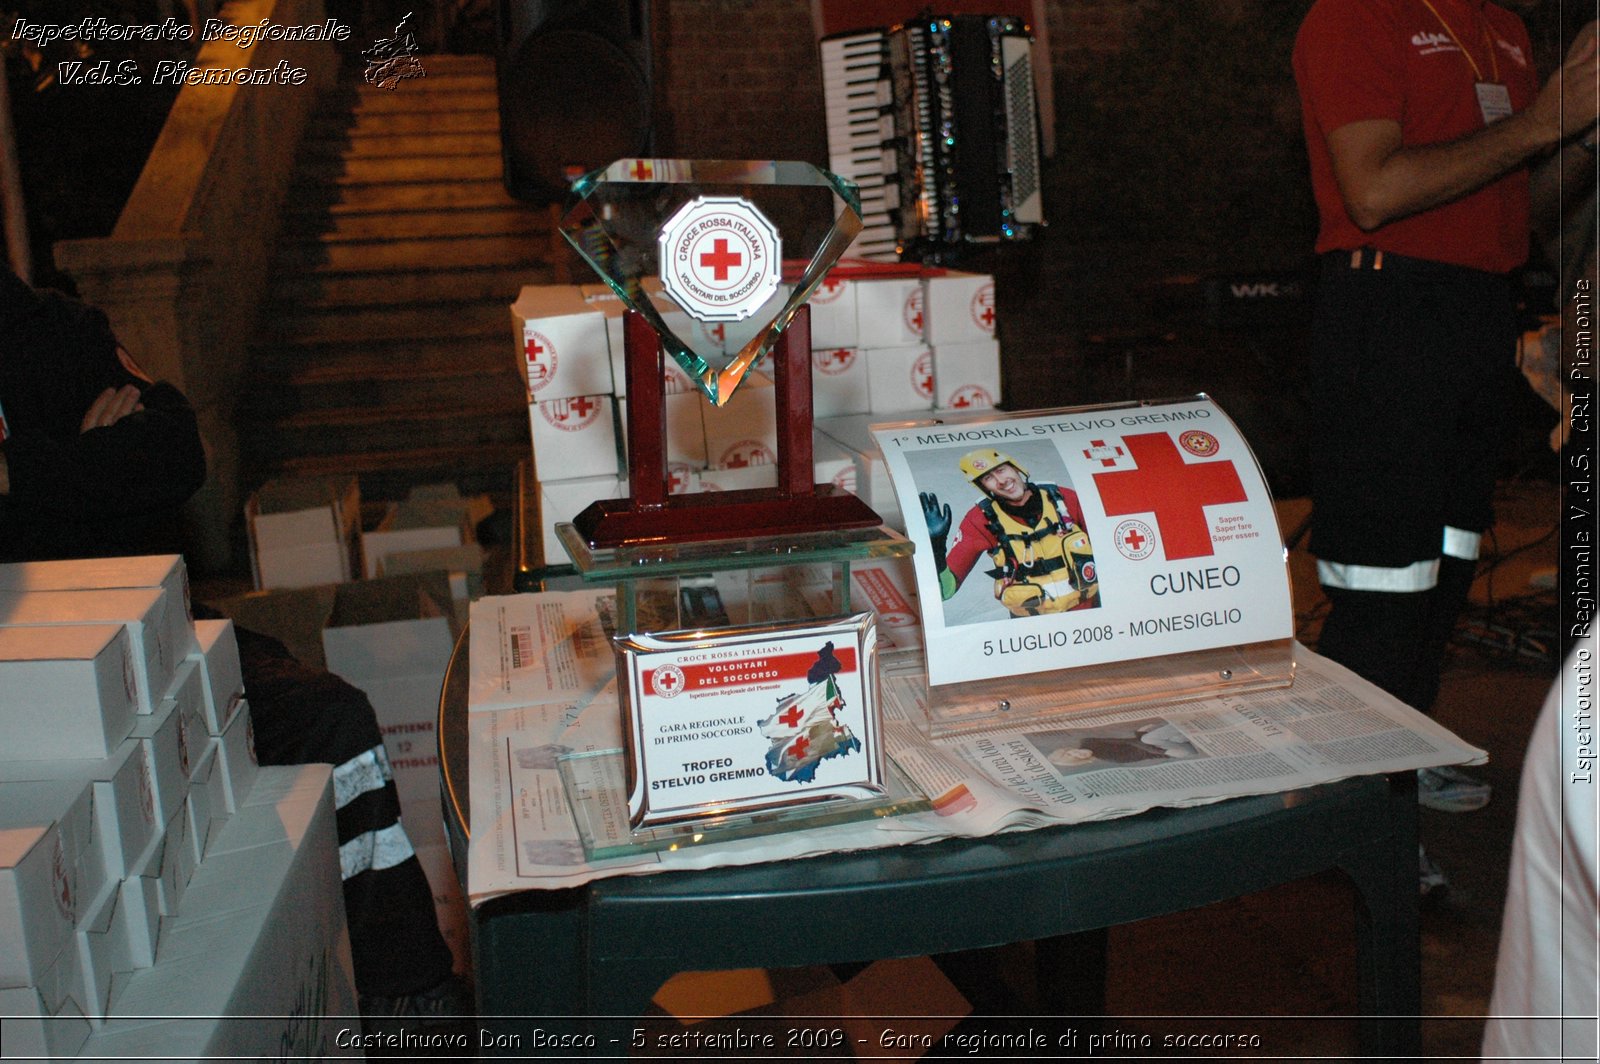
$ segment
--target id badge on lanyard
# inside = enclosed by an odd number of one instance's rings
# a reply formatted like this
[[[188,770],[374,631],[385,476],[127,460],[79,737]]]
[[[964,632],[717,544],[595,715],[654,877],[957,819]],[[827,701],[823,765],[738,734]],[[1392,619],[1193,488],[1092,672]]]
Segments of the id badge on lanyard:
[[[1490,125],[1513,114],[1512,102],[1508,87],[1502,83],[1478,81],[1475,85],[1477,99],[1485,126]]]

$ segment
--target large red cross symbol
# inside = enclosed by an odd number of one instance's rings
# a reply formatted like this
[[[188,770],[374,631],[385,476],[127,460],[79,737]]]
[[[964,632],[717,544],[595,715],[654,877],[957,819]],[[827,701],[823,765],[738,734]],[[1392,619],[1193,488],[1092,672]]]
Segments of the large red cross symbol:
[[[575,412],[579,418],[586,418],[597,406],[593,399],[585,396],[579,396],[569,401],[569,410]]]
[[[992,326],[995,315],[993,307],[989,306],[985,306],[978,316],[981,322],[986,326]]]
[[[642,159],[637,159],[631,169],[631,173],[635,180],[643,180],[651,176],[653,171],[651,165]]]
[[[545,348],[539,344],[537,338],[529,336],[525,341],[525,354],[529,362],[537,361],[537,356],[545,351]]]
[[[792,706],[777,718],[777,719],[787,727],[792,728],[797,726],[802,716],[801,712],[797,706]]]
[[[701,253],[700,266],[713,268],[715,280],[727,280],[729,268],[742,264],[742,253],[730,250],[726,238],[717,237],[714,242],[712,252]]]
[[[1231,460],[1186,464],[1167,433],[1149,433],[1123,437],[1124,443],[1137,464],[1138,469],[1093,474],[1107,516],[1149,512],[1154,513],[1164,547],[1165,557],[1170,560],[1212,555],[1214,551],[1203,509],[1205,505],[1246,502],[1246,493]]]

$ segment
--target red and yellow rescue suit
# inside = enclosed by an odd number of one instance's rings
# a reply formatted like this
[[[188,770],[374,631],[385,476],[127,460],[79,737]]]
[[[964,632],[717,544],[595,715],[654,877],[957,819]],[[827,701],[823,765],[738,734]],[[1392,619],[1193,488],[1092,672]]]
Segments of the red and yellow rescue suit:
[[[951,598],[982,554],[987,553],[993,566],[987,572],[994,580],[994,595],[1014,616],[1034,616],[1096,606],[1098,587],[1092,550],[1076,493],[1052,484],[1034,484],[1028,500],[1014,507],[988,497],[969,509],[939,571],[942,597]]]

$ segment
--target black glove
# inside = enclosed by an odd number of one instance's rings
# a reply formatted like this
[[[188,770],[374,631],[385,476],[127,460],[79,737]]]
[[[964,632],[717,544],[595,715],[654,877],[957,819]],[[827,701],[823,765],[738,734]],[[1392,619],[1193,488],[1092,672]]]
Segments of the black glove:
[[[922,510],[936,564],[936,570],[945,568],[946,561],[947,538],[952,524],[952,515],[949,505],[940,503],[936,494],[922,491],[919,495]]]

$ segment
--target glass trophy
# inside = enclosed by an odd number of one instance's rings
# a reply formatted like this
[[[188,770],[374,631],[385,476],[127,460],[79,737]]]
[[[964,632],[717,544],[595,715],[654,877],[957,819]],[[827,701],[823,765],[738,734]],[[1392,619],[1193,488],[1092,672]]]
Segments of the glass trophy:
[[[872,510],[848,491],[813,483],[809,316],[806,301],[861,228],[859,198],[854,184],[804,162],[622,159],[575,182],[575,201],[561,222],[562,234],[626,305],[625,361],[630,498],[597,501],[578,515],[573,525],[588,544],[599,547],[788,535],[813,531],[875,528],[882,522]],[[764,359],[770,358],[778,422],[777,487],[670,496],[667,481],[664,357],[671,357],[712,405],[724,405]]]

